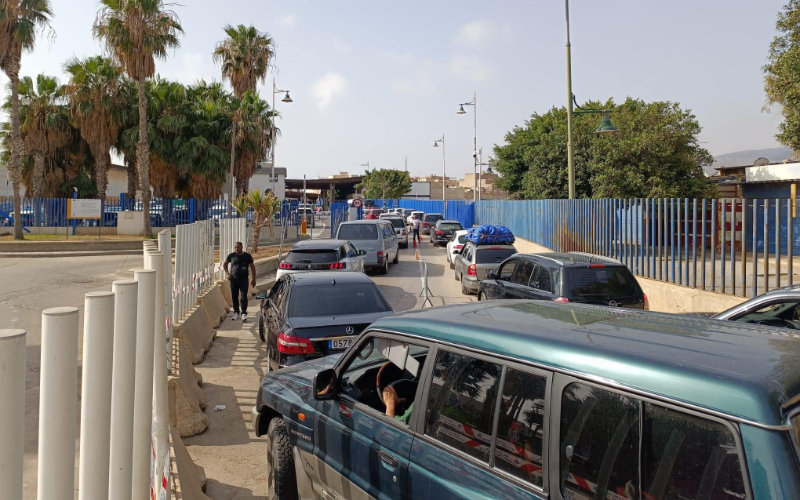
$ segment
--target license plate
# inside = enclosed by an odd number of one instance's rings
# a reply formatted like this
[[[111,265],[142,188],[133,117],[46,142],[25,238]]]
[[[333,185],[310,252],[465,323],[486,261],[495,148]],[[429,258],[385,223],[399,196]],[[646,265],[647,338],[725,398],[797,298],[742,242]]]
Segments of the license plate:
[[[350,336],[345,338],[342,338],[330,340],[328,345],[329,349],[334,350],[339,350],[348,348],[352,344],[353,340]]]

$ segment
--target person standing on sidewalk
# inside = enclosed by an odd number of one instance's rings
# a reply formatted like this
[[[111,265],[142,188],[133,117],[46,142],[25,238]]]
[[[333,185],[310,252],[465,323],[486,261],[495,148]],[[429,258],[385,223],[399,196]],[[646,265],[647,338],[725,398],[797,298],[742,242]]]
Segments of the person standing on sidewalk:
[[[232,319],[237,320],[240,316],[240,301],[241,303],[241,318],[243,322],[247,320],[248,293],[248,271],[253,274],[249,281],[251,287],[256,287],[256,274],[253,257],[248,253],[243,251],[243,245],[240,241],[235,243],[235,252],[230,253],[225,260],[223,268],[227,274],[229,280],[234,311]]]

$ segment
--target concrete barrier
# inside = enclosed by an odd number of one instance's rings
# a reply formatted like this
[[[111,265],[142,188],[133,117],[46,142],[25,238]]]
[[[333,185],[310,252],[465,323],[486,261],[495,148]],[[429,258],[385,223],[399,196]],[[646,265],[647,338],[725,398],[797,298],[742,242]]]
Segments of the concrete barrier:
[[[200,306],[205,312],[212,327],[217,329],[227,314],[227,309],[218,286],[213,286],[205,292],[199,297],[199,302]]]
[[[178,483],[176,489],[176,498],[193,499],[198,499],[202,500],[210,498],[203,491],[205,487],[206,478],[204,469],[194,463],[180,436],[173,427],[171,431],[174,454],[177,471]]]
[[[193,306],[182,322],[175,323],[175,335],[181,335],[188,348],[188,352],[193,365],[202,362],[205,353],[210,347],[216,332],[210,323],[208,317],[201,306]],[[185,353],[180,352],[181,356]]]
[[[204,392],[200,386],[202,378],[195,370],[190,361],[190,353],[183,336],[180,332],[176,331],[176,340],[178,344],[179,355],[178,376],[169,378],[168,385],[170,408],[170,425],[183,437],[192,436],[204,432],[208,426],[208,419],[203,410],[207,404]]]

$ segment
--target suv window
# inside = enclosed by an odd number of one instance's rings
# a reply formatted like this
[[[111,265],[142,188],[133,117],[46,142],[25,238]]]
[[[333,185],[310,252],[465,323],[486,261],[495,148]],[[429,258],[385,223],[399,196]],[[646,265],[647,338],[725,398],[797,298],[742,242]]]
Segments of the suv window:
[[[324,263],[335,262],[340,258],[336,249],[305,249],[301,250],[291,250],[287,255],[284,262],[291,263],[303,262],[310,263]]]
[[[519,261],[518,259],[513,259],[507,261],[502,265],[498,271],[497,275],[498,279],[509,281],[510,280],[516,266]]]
[[[488,463],[492,436],[492,431],[501,366],[497,364],[463,355],[441,350],[437,355],[433,370],[433,376],[428,399],[425,434],[430,436],[482,461]]]
[[[730,429],[720,423],[580,383],[572,383],[562,393],[560,450],[561,456],[560,487],[566,496],[604,498],[608,495],[613,496],[671,499],[694,498],[746,498],[746,493],[735,439]]]
[[[574,268],[565,269],[565,294],[571,300],[619,297],[632,296],[640,293],[637,283],[631,272],[626,267],[612,267]]]
[[[482,246],[475,248],[475,264],[482,264],[499,263],[516,253],[516,249],[497,247]]]
[[[532,276],[530,286],[534,288],[552,293],[554,292],[550,269],[539,264],[536,264]]]
[[[495,466],[519,478],[542,487],[543,482],[542,472],[544,407],[546,381],[544,377],[509,368],[505,374],[495,450]]]
[[[527,286],[530,280],[532,273],[534,269],[534,263],[530,261],[526,260],[521,260],[519,264],[516,267],[512,276],[510,280],[511,282]]]
[[[337,239],[352,240],[377,240],[378,236],[377,227],[373,224],[343,224],[339,226],[339,231],[337,235]]]

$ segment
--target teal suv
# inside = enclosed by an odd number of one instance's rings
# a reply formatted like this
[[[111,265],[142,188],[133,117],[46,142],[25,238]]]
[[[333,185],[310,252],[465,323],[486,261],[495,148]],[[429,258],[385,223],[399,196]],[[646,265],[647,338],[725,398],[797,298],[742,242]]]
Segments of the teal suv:
[[[695,499],[782,499],[800,496],[800,337],[782,329],[701,318],[585,305],[521,300],[498,300],[431,309],[382,318],[366,329],[348,351],[266,374],[253,409],[256,435],[266,437],[270,495],[279,498],[388,498]]]

